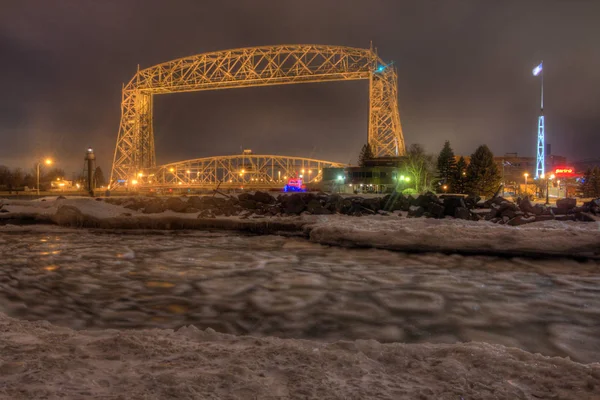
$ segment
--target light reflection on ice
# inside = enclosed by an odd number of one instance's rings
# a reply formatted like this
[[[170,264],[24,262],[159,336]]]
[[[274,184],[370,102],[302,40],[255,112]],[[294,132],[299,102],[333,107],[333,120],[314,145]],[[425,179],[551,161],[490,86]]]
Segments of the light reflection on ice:
[[[327,340],[369,338],[382,341],[441,342],[480,340],[515,346],[548,355],[568,355],[579,361],[600,361],[600,349],[596,338],[600,336],[600,264],[596,261],[513,259],[433,254],[407,254],[376,250],[361,250],[322,246],[297,238],[200,233],[104,233],[84,230],[46,233],[0,233],[0,309],[14,317],[45,320],[75,328],[175,328],[189,324],[236,334],[266,335]]]

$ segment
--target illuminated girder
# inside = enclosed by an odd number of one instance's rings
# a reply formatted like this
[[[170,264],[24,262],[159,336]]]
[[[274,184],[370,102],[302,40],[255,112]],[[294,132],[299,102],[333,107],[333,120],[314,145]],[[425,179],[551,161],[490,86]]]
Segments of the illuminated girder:
[[[178,162],[138,171],[135,181],[137,186],[146,187],[166,187],[189,186],[207,188],[214,188],[218,186],[222,188],[262,188],[283,187],[289,178],[297,178],[302,177],[305,183],[318,183],[322,178],[323,168],[338,167],[344,167],[344,164],[306,158],[269,155],[256,155],[240,154],[242,155],[223,156],[203,158]]]
[[[311,45],[280,45],[219,51],[182,58],[140,70],[123,89],[122,102],[122,114],[111,174],[111,183],[133,179],[141,170],[154,167],[156,163],[152,121],[153,95],[170,93],[270,85],[349,80],[370,79],[370,102],[368,140],[376,157],[404,155],[404,143],[397,103],[397,74],[394,68],[383,63],[372,49],[363,49],[335,46]]]

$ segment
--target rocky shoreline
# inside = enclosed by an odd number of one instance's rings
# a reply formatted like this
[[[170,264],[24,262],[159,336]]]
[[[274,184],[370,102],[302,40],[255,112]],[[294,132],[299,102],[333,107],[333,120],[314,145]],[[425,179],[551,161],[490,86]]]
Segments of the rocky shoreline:
[[[341,214],[360,217],[366,215],[393,215],[394,210],[408,212],[408,217],[424,217],[441,219],[447,217],[476,221],[484,219],[490,222],[515,226],[533,222],[553,220],[566,221],[594,221],[596,216],[600,216],[600,199],[593,200],[577,208],[577,200],[573,198],[560,199],[555,206],[533,205],[529,199],[517,199],[516,203],[499,196],[482,203],[479,198],[470,196],[443,195],[439,196],[430,192],[417,197],[407,196],[397,193],[379,197],[364,198],[359,196],[345,197],[336,194],[314,193],[298,193],[274,197],[268,193],[258,191],[254,193],[243,193],[236,197],[193,196],[180,198],[176,197],[164,199],[153,197],[121,198],[107,198],[107,202],[147,214],[161,213],[168,210],[178,213],[198,213],[198,218],[215,218],[221,216],[239,216],[244,219],[253,216],[275,216],[282,217],[306,214],[315,215]]]

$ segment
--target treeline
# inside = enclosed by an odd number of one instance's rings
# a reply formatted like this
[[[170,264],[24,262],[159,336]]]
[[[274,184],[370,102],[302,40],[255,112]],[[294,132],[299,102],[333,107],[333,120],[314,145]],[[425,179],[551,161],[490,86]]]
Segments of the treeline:
[[[23,171],[21,168],[15,168],[11,169],[0,164],[0,190],[7,190],[12,191],[23,190],[27,187],[31,189],[35,188],[37,184],[37,177],[35,168],[28,172]],[[50,186],[50,182],[58,178],[64,178],[65,174],[64,170],[56,168],[44,171],[40,171],[40,186],[43,188],[47,188]]]
[[[600,198],[600,168],[597,167],[587,169],[580,183],[580,187],[579,188],[582,196],[587,198],[591,197],[596,198]]]
[[[0,191],[22,191],[26,188],[33,189],[37,187],[37,174],[36,167],[32,168],[28,173],[19,168],[15,168],[11,169],[0,164]],[[57,179],[67,179],[64,170],[59,168],[40,168],[40,190],[46,190],[50,189],[50,183]],[[95,186],[99,187],[106,184],[106,180],[100,167],[97,167],[94,172]],[[78,176],[73,183],[81,183],[85,182],[84,176]]]
[[[490,149],[485,145],[479,146],[471,156],[468,164],[463,156],[457,160],[448,140],[446,141],[437,158],[437,177],[438,184],[437,191],[441,192],[465,194],[471,194],[483,196],[490,196],[496,193],[500,186],[502,177],[498,167],[494,160],[494,156]]]
[[[420,144],[413,144],[407,148],[405,155],[401,158],[400,169],[411,178],[410,187],[402,191],[421,193],[428,191],[489,196],[494,195],[500,187],[502,176],[494,160],[494,155],[486,145],[480,145],[470,157],[469,164],[464,157],[457,158],[454,153],[449,141],[446,141],[438,156],[427,153]],[[365,144],[362,149],[359,156],[359,165],[364,167],[369,159],[375,158],[373,152],[369,144]]]

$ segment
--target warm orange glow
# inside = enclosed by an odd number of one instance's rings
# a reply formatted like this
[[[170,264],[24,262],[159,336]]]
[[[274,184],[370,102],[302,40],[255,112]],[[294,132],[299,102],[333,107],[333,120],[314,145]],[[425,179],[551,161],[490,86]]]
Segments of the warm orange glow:
[[[569,174],[573,173],[573,169],[571,168],[557,168],[555,171],[556,174],[564,173],[568,173]]]
[[[48,158],[49,159],[47,159],[44,161],[46,165],[50,165],[54,162],[52,160]]]
[[[139,178],[143,177],[143,173],[141,172],[139,172],[138,175],[138,177],[141,177]]]
[[[174,172],[174,168],[170,168],[169,170],[171,173]]]
[[[526,178],[530,175],[528,173],[524,173],[524,175]]]
[[[134,179],[133,181],[132,179],[132,184],[135,185],[139,184],[138,183],[138,181]]]

